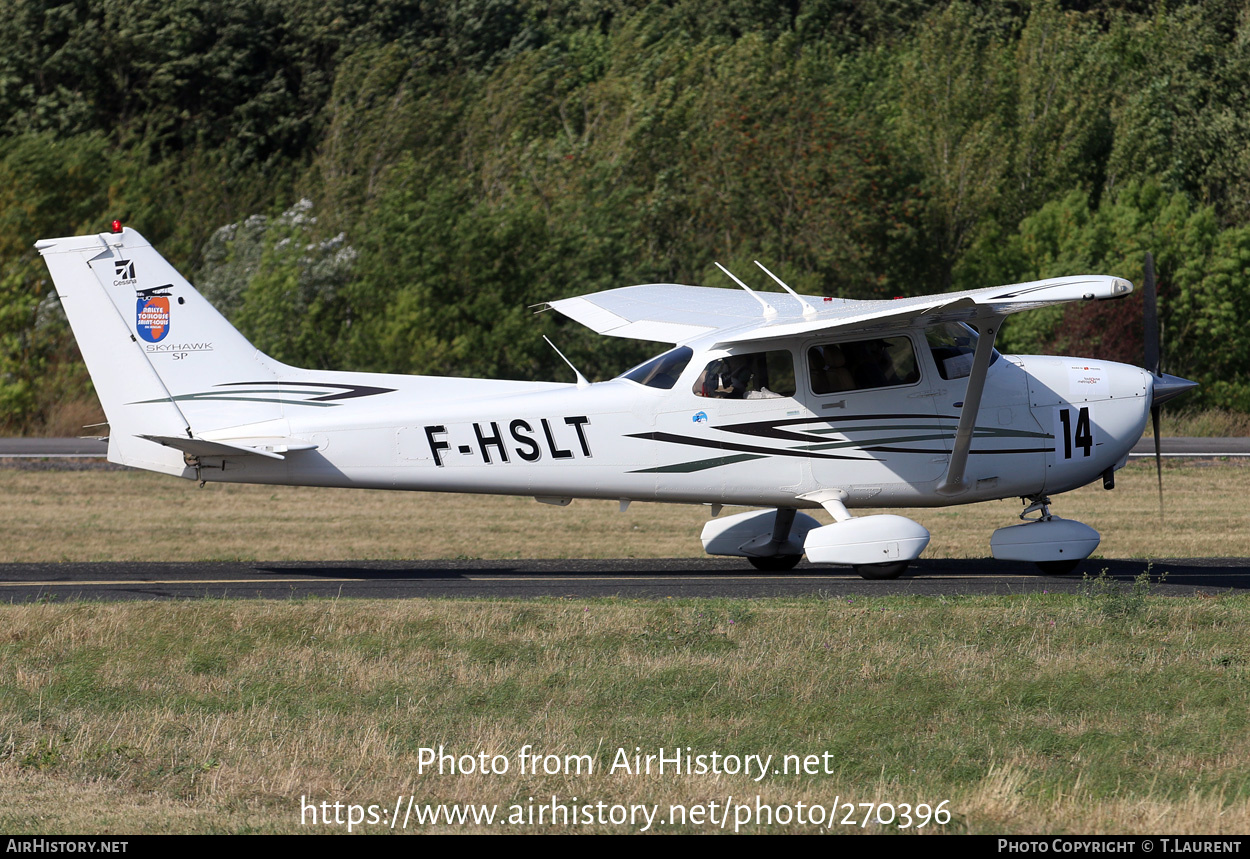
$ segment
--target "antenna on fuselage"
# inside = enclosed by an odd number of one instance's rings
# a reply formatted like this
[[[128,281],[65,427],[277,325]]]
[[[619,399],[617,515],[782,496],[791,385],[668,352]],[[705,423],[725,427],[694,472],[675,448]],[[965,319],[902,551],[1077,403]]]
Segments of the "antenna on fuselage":
[[[777,276],[773,273],[760,262],[756,259],[755,264],[803,306],[803,316],[811,316],[818,313],[817,309],[812,305],[802,296],[796,292]]]
[[[572,363],[555,345],[545,334],[543,338],[548,344],[565,362],[572,369],[576,376],[577,381],[576,383],[578,388],[582,388],[586,387],[590,384],[588,381]]]
[[[765,312],[765,316],[773,316],[777,315],[777,310],[762,297],[726,268],[718,262],[713,263],[724,273],[759,302],[763,307]]]

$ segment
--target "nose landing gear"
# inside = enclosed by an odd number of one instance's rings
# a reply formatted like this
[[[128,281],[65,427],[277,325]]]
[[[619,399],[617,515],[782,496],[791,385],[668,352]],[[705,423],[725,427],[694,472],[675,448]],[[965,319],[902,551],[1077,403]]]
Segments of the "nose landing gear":
[[[1059,575],[1070,573],[1098,547],[1101,537],[1096,530],[1078,521],[1063,519],[1050,513],[1050,499],[1045,496],[1034,496],[1026,499],[1029,503],[1019,517],[1025,524],[1004,527],[995,531],[991,540],[991,549],[994,559],[1034,562],[1045,575]]]

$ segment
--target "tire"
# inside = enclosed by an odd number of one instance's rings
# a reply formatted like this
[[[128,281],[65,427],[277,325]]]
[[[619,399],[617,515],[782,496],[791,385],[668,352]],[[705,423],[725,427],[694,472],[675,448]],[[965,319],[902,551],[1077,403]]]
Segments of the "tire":
[[[747,557],[750,564],[758,570],[766,572],[783,572],[793,569],[801,559],[802,555],[774,555],[766,557]]]
[[[908,561],[887,563],[859,565],[854,566],[855,572],[863,578],[870,580],[886,580],[898,578],[902,573],[906,571],[909,565]]]
[[[1043,575],[1065,575],[1074,571],[1079,565],[1081,561],[1077,560],[1062,560],[1035,562]]]

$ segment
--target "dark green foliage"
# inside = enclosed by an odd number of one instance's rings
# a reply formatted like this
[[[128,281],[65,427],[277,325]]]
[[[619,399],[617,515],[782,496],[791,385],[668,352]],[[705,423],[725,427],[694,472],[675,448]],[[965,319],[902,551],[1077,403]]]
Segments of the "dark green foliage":
[[[58,395],[82,395],[83,375],[64,366],[73,348],[58,303],[46,300],[47,269],[31,245],[36,237],[70,235],[90,224],[96,212],[107,206],[109,191],[98,175],[112,159],[105,140],[96,134],[59,139],[50,134],[30,134],[9,138],[0,166],[0,302],[0,425],[27,422]]]
[[[1250,342],[1241,334],[1245,318],[1250,318],[1250,230],[1242,226],[1221,229],[1213,207],[1193,205],[1182,192],[1165,192],[1158,183],[1131,184],[1107,197],[1096,210],[1086,195],[1077,191],[1050,202],[1022,222],[1016,235],[1003,238],[996,252],[1006,280],[1024,280],[1080,271],[1102,271],[1142,282],[1144,252],[1153,251],[1158,268],[1165,371],[1201,381],[1203,387],[1192,393],[1190,403],[1250,409]],[[1004,331],[1005,348],[1022,353],[1049,349],[1067,354],[1090,354],[1136,364],[1144,354],[1140,302],[1134,298],[1093,307],[1070,306],[1017,315]]]
[[[35,430],[55,402],[86,397],[86,380],[32,245],[39,238],[101,227],[114,215],[139,229],[206,291],[257,345],[285,361],[317,367],[569,379],[568,371],[540,337],[548,332],[590,378],[611,376],[662,347],[599,337],[527,307],[545,300],[647,281],[729,285],[714,260],[750,278],[757,258],[803,291],[869,298],[967,288],[1052,275],[1103,271],[1140,281],[1142,253],[1152,250],[1158,263],[1167,369],[1200,380],[1203,403],[1250,409],[1250,296],[1250,24],[1238,3],[1125,2],[984,4],[955,0],[648,2],[641,0],[383,0],[18,0],[0,5],[0,268],[0,425]],[[1008,348],[1140,361],[1139,304],[1130,302],[1019,315],[1003,334]]]

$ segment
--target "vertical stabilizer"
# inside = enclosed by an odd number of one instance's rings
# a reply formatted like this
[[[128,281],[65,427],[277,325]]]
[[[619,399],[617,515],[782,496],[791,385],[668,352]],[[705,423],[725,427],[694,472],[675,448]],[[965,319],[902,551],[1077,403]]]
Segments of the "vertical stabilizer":
[[[283,371],[290,369],[260,353],[136,232],[128,228],[121,232],[43,240],[36,245],[48,266],[58,295],[72,327],[110,425],[109,461],[175,474],[185,473],[181,453],[139,436],[191,437],[208,431],[281,419],[283,410],[275,389]]]

